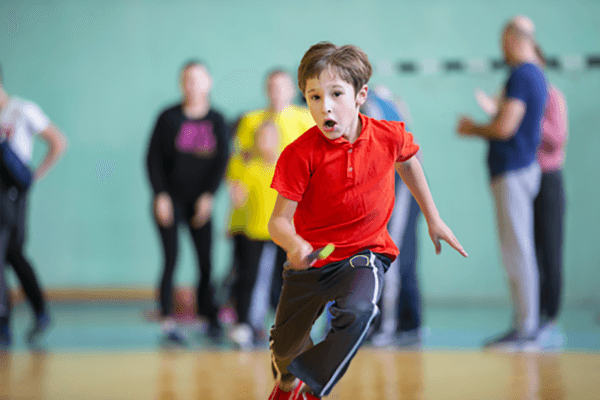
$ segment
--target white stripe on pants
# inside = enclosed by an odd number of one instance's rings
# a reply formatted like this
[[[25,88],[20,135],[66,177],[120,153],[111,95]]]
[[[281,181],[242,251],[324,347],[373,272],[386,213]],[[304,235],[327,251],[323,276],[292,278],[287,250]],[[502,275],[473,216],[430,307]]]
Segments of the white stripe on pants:
[[[520,334],[526,336],[533,334],[538,329],[539,319],[539,275],[535,252],[533,220],[533,205],[540,186],[541,172],[538,164],[535,162],[528,167],[518,170],[508,172],[494,179],[491,184],[496,206],[497,220],[501,249],[502,260],[508,276],[513,305],[513,324]]]

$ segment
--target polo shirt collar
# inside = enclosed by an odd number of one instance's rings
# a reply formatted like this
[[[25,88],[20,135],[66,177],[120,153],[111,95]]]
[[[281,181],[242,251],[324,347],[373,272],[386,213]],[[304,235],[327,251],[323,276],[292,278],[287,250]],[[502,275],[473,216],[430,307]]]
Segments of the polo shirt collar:
[[[359,117],[362,126],[360,135],[354,143],[355,144],[363,140],[367,140],[370,135],[370,129],[367,129],[368,122],[368,118],[366,116],[359,112]],[[319,130],[320,134],[324,139],[330,143],[337,145],[350,145],[349,141],[345,137],[341,137],[332,140],[326,137],[320,129]]]

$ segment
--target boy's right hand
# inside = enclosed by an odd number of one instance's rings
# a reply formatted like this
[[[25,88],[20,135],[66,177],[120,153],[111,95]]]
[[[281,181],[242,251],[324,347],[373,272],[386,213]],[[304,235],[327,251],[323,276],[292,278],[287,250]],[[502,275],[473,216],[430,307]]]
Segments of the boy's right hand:
[[[172,201],[167,192],[162,192],[157,194],[154,201],[154,209],[155,217],[158,223],[161,227],[166,228],[171,227],[173,223],[173,206]]]
[[[290,263],[290,267],[287,269],[298,270],[305,270],[309,268],[307,256],[314,250],[311,244],[304,240],[300,240],[296,245],[288,254],[288,259]]]

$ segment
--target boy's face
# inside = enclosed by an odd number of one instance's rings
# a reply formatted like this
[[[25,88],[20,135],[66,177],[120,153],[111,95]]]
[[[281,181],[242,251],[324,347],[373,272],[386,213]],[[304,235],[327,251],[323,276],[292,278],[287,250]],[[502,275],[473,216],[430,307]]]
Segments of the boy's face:
[[[347,138],[354,137],[358,126],[358,114],[360,106],[365,102],[367,95],[367,85],[364,85],[356,95],[353,86],[349,83],[343,80],[330,69],[322,72],[318,77],[307,80],[306,85],[305,97],[311,114],[317,125],[326,137],[332,140],[343,136]]]

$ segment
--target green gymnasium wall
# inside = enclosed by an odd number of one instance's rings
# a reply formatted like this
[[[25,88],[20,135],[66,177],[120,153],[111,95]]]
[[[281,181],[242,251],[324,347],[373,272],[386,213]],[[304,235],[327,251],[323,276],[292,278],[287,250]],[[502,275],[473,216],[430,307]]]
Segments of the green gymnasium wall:
[[[213,104],[232,122],[241,112],[264,106],[263,78],[266,70],[278,65],[295,71],[303,53],[313,44],[322,40],[359,45],[367,52],[375,66],[403,60],[500,57],[499,36],[503,23],[514,14],[527,14],[536,23],[539,41],[548,55],[588,54],[600,52],[600,2],[579,0],[417,1],[376,0],[370,1],[342,0],[270,1],[264,0],[81,1],[1,0],[0,5],[0,63],[7,92],[36,102],[69,137],[69,151],[53,172],[33,189],[30,203],[28,251],[45,287],[131,286],[156,284],[160,275],[161,253],[157,233],[151,221],[151,195],[145,172],[145,150],[158,111],[179,99],[178,70],[185,60],[196,57],[206,61],[214,77]],[[508,302],[508,292],[504,272],[500,264],[493,210],[484,161],[486,145],[480,141],[459,139],[454,130],[460,112],[483,118],[472,95],[476,85],[492,92],[502,84],[506,74],[500,71],[481,74],[457,73],[425,74],[375,74],[371,83],[384,83],[408,102],[414,121],[411,127],[423,149],[425,171],[440,212],[471,256],[465,260],[445,245],[442,254],[436,257],[423,220],[419,228],[420,276],[426,301],[443,303],[464,302]],[[549,79],[564,92],[569,108],[570,137],[564,175],[568,200],[565,259],[566,301],[571,304],[600,300],[600,250],[598,228],[600,224],[600,163],[597,156],[600,145],[600,69],[576,73],[548,72]],[[231,246],[224,233],[228,206],[225,190],[221,188],[215,208],[215,281],[226,276],[231,258]],[[197,275],[190,238],[183,234],[176,282],[183,284],[194,283]],[[95,168],[100,158],[114,164],[114,174],[99,180]],[[38,141],[34,156],[39,163],[45,146]]]

